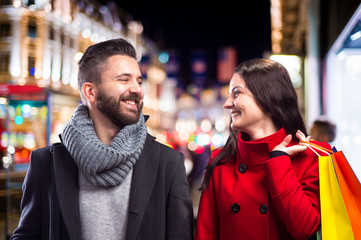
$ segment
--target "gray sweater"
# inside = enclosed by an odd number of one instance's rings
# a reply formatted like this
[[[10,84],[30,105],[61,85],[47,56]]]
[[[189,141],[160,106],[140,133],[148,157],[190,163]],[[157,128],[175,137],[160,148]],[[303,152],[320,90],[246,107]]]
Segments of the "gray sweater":
[[[129,201],[129,197],[133,170],[132,168],[122,183],[116,186],[106,187],[100,187],[88,182],[81,172],[79,172],[79,185],[80,191],[79,199],[82,234],[84,240],[97,240],[101,239],[114,240],[124,240],[126,235],[126,231],[128,215]]]

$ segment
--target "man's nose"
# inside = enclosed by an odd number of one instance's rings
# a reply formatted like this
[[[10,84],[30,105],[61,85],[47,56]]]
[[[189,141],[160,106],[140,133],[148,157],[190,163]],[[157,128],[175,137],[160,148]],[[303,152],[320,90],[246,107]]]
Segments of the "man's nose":
[[[139,94],[143,92],[143,88],[142,87],[139,83],[138,81],[133,81],[131,85],[129,90],[130,90],[131,93],[135,93]]]

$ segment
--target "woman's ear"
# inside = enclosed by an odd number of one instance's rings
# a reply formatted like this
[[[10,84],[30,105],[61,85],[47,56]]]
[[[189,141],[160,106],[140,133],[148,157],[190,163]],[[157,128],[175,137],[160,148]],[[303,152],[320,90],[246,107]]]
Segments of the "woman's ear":
[[[85,98],[91,103],[95,103],[96,99],[95,86],[95,84],[89,82],[85,82],[82,87],[82,92]]]

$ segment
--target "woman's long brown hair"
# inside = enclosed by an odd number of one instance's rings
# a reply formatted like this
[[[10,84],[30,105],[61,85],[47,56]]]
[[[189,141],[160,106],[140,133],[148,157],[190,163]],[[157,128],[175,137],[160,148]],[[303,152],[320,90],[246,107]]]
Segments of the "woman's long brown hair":
[[[306,134],[306,127],[298,107],[297,94],[293,86],[289,75],[286,69],[280,64],[274,61],[267,59],[253,59],[244,62],[237,66],[233,74],[239,74],[244,80],[247,87],[253,95],[256,101],[260,107],[265,113],[270,114],[271,118],[277,129],[284,128],[287,134],[292,134],[293,139],[297,141],[296,132],[299,130]],[[214,158],[206,168],[205,176],[201,188],[203,192],[207,187],[211,178],[214,168],[218,165],[223,164],[235,158],[237,147],[237,140],[240,132],[230,128],[230,135],[226,143],[222,148],[218,155]],[[249,136],[242,132],[242,138]]]

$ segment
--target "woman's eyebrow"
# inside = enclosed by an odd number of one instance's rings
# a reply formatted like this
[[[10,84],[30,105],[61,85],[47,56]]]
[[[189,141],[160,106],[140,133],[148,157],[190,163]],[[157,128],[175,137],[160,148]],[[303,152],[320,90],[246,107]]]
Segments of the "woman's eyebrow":
[[[233,92],[237,89],[239,88],[244,89],[246,89],[242,86],[236,86],[232,88],[231,91],[232,92]]]

